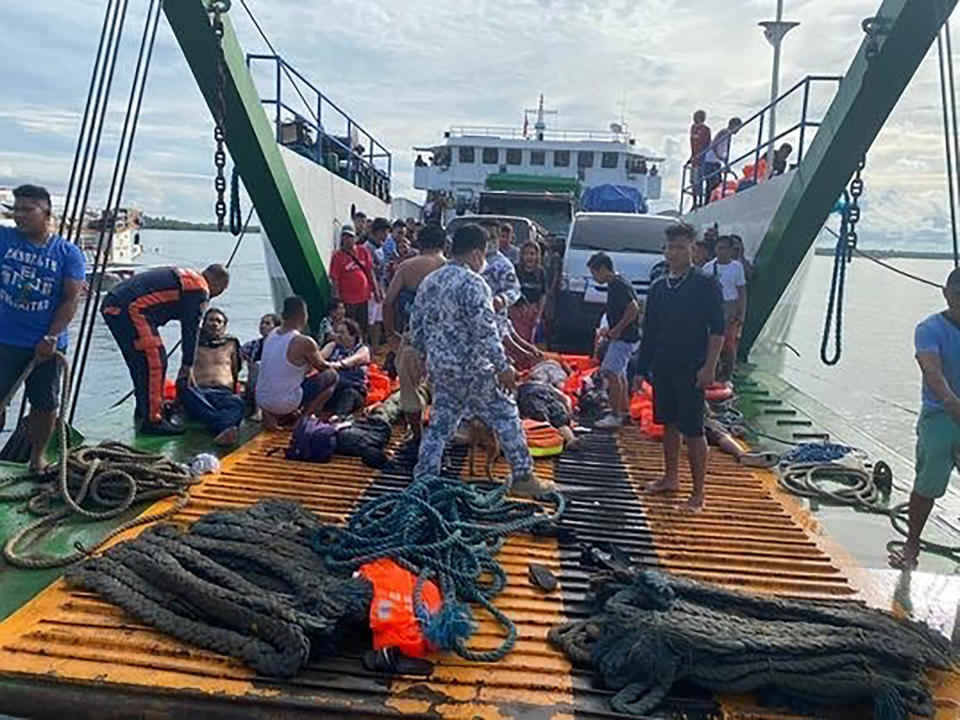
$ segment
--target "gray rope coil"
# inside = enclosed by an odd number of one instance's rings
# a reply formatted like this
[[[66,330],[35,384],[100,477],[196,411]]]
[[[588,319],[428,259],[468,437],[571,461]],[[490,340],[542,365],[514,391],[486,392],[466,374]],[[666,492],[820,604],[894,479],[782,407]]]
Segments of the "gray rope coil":
[[[170,525],[149,528],[135,539],[120,544],[73,567],[65,576],[69,585],[98,593],[152,627],[190,644],[242,660],[264,676],[294,677],[312,656],[332,653],[347,622],[365,620],[373,591],[365,580],[331,574],[309,544],[322,527],[316,517],[295,503],[267,500],[243,512],[217,512],[204,516],[185,533]]]
[[[115,537],[134,527],[166,518],[180,511],[189,502],[189,488],[199,481],[185,468],[163,456],[137,450],[116,441],[69,449],[68,428],[61,411],[57,419],[59,454],[56,481],[2,494],[0,501],[27,501],[26,510],[37,518],[10,536],[3,546],[4,557],[11,565],[34,569],[60,567],[84,558]],[[93,546],[87,547],[75,543],[75,551],[67,555],[27,554],[31,547],[55,533],[68,519],[81,518],[89,523],[116,518],[141,503],[154,502],[171,497],[176,499],[171,507],[163,511],[139,515],[119,525]],[[70,372],[65,357],[58,352],[55,357],[62,369],[62,398],[69,398],[71,386]],[[22,482],[24,478],[10,478],[0,488]],[[18,382],[23,381],[33,366],[32,362]]]
[[[600,573],[591,580],[592,616],[550,630],[549,639],[577,665],[593,668],[607,688],[618,691],[611,702],[616,711],[633,714],[649,713],[662,702],[675,682],[684,681],[711,692],[736,693],[759,692],[766,701],[798,711],[870,702],[877,720],[906,720],[908,714],[932,716],[932,698],[923,673],[928,668],[953,669],[956,659],[948,641],[920,623],[896,619],[892,615],[857,605],[770,597],[731,591],[707,584],[648,571],[621,571]]]

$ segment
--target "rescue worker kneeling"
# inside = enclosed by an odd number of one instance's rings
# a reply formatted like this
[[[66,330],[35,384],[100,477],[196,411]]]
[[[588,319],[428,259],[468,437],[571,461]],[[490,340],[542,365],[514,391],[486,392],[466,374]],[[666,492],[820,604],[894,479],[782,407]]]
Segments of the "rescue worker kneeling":
[[[463,418],[479,418],[496,433],[512,471],[511,492],[517,496],[538,497],[554,490],[553,484],[536,478],[514,397],[516,374],[506,357],[495,317],[491,292],[481,275],[485,262],[487,234],[477,225],[466,225],[455,232],[452,239],[452,259],[448,264],[427,276],[419,287],[410,315],[410,335],[412,344],[425,358],[433,399],[429,422],[423,434],[414,476],[440,475],[444,449]]]
[[[204,306],[208,300],[223,293],[229,285],[229,273],[222,265],[212,264],[200,273],[192,270],[170,267],[148,270],[118,284],[106,295],[101,313],[120,349],[133,379],[136,402],[135,417],[141,433],[167,435],[183,433],[183,429],[169,422],[164,415],[163,392],[166,377],[167,355],[158,329],[171,320],[178,320],[181,326],[182,358],[178,379],[194,385],[192,368],[197,346],[199,326]]]

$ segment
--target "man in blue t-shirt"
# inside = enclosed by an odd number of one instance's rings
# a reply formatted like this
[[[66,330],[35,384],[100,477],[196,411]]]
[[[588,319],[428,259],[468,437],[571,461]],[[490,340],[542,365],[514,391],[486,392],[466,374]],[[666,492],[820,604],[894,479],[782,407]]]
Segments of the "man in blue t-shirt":
[[[899,569],[912,569],[917,567],[921,534],[936,499],[944,496],[960,447],[960,335],[960,269],[953,269],[942,291],[947,304],[947,310],[927,317],[917,325],[915,332],[915,353],[922,372],[922,405],[918,422],[914,486],[909,503],[907,539],[903,548],[891,551],[889,560],[892,567]]]
[[[17,228],[0,227],[0,429],[4,427],[6,407],[17,387],[19,379],[33,362],[33,367],[25,381],[25,392],[30,404],[28,431],[31,447],[30,468],[35,471],[43,471],[43,452],[53,432],[58,404],[60,368],[53,355],[67,349],[67,329],[76,312],[85,278],[85,260],[81,250],[60,236],[50,233],[51,203],[49,193],[43,187],[24,185],[14,189],[13,217]]]

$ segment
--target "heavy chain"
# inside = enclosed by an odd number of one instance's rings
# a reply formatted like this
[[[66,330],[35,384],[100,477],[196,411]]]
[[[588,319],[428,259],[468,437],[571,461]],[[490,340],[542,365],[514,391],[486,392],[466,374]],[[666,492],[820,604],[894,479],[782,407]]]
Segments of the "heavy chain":
[[[864,189],[864,182],[862,178],[862,172],[865,167],[865,154],[859,161],[854,175],[849,184],[850,203],[846,209],[847,217],[847,231],[845,235],[845,245],[848,261],[852,255],[853,250],[856,249],[858,240],[857,225],[861,217],[861,210],[858,199],[862,196]]]
[[[212,0],[207,8],[212,14],[212,26],[217,45],[216,80],[216,93],[214,113],[215,117],[214,137],[216,145],[214,156],[214,163],[216,170],[214,185],[217,197],[215,207],[218,231],[223,231],[227,213],[227,207],[225,199],[226,186],[225,169],[226,162],[225,139],[225,121],[226,111],[224,95],[225,82],[223,46],[224,29],[222,15],[230,10],[231,0]]]

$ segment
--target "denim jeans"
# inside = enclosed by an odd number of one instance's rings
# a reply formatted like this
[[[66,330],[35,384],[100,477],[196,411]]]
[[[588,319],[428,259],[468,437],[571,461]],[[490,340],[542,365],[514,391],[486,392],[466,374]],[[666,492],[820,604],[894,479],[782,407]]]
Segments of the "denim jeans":
[[[229,428],[239,426],[244,417],[245,405],[242,397],[224,388],[202,387],[191,387],[181,381],[178,385],[179,399],[189,417],[204,424],[209,431],[216,435]]]

